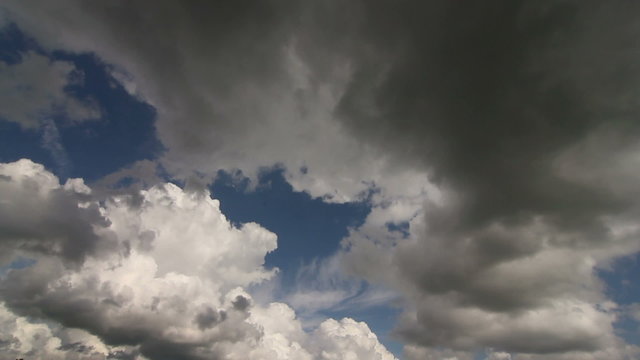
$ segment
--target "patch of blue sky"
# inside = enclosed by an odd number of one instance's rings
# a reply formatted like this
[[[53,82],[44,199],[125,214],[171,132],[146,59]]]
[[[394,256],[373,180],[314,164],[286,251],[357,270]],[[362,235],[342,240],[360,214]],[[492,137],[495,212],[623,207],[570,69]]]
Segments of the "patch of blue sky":
[[[18,257],[12,260],[12,262],[7,265],[0,267],[0,277],[5,276],[9,271],[13,269],[17,270],[26,268],[31,266],[35,264],[36,260],[19,256]]]
[[[606,290],[605,291],[608,297],[620,306],[620,315],[615,325],[617,334],[623,338],[629,343],[640,346],[640,322],[629,313],[630,308],[635,304],[640,303],[640,282],[638,281],[640,277],[640,252],[633,255],[619,258],[607,269],[598,269],[597,274],[605,283]]]
[[[409,222],[405,222],[395,223],[390,222],[386,224],[387,230],[391,232],[397,232],[401,234],[403,238],[408,238],[410,234],[410,226]]]
[[[211,188],[212,196],[221,201],[221,210],[229,220],[235,223],[255,222],[278,235],[278,248],[266,256],[266,266],[277,267],[287,274],[286,278],[291,280],[295,274],[292,270],[300,265],[313,259],[329,256],[337,250],[340,242],[348,233],[349,228],[360,226],[370,211],[370,205],[365,202],[339,204],[327,203],[319,199],[314,199],[306,193],[294,191],[283,175],[283,169],[276,167],[262,171],[254,191],[249,191],[248,182],[237,181],[230,173],[221,172]]]
[[[640,276],[640,252],[636,254],[619,258],[615,261],[609,269],[602,269],[598,271],[598,275],[606,282],[606,292],[608,296],[618,304],[626,305],[640,301],[640,282],[637,281]]]
[[[339,248],[340,241],[347,235],[350,228],[362,225],[371,208],[369,203],[365,202],[338,204],[325,202],[320,199],[314,199],[306,193],[294,191],[290,184],[284,178],[282,168],[275,167],[261,172],[255,190],[250,191],[248,180],[244,180],[225,172],[220,172],[218,177],[211,187],[212,196],[220,201],[221,210],[232,223],[239,224],[253,221],[278,234],[278,248],[266,256],[265,263],[267,267],[278,267],[281,271],[281,285],[287,288],[296,286],[295,282],[300,266],[318,258],[323,258],[334,254]],[[390,334],[400,310],[392,304],[388,303],[360,306],[350,300],[356,299],[345,299],[344,304],[338,304],[328,309],[319,311],[319,315],[336,318],[350,317],[367,323],[387,349],[399,357],[402,352],[402,344]],[[306,277],[305,280],[314,281]]]
[[[23,158],[28,158],[36,162],[43,164],[50,169],[54,166],[54,161],[49,151],[41,145],[41,135],[39,131],[33,130],[27,130],[21,129],[19,124],[0,119],[0,162],[11,162]]]
[[[16,25],[10,24],[0,29],[0,61],[10,65],[13,65],[21,62],[23,53],[27,51],[33,51],[42,52],[42,51],[38,44],[32,39],[24,35]]]
[[[154,123],[156,114],[152,107],[129,93],[111,77],[109,65],[103,63],[91,54],[74,54],[57,51],[47,54],[33,41],[20,32],[15,26],[10,25],[1,31],[0,40],[0,59],[8,64],[20,63],[22,54],[32,51],[48,57],[52,60],[59,60],[73,63],[75,67],[82,75],[82,81],[71,83],[64,89],[68,94],[80,100],[92,102],[100,111],[100,118],[79,123],[68,122],[63,113],[49,114],[57,131],[57,140],[68,164],[62,167],[54,152],[43,145],[44,129],[24,129],[6,119],[0,119],[0,161],[7,162],[26,157],[43,164],[63,180],[68,177],[81,177],[90,182],[139,160],[148,159],[155,159],[162,154],[164,148],[156,135]]]

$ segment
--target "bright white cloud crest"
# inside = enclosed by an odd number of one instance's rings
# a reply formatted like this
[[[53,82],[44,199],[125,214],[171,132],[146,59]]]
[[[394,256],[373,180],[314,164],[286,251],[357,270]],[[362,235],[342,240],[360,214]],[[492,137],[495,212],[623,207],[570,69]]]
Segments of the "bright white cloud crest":
[[[15,265],[5,269],[2,279],[2,295],[7,307],[2,309],[3,351],[13,354],[33,354],[42,358],[106,356],[120,351],[155,359],[173,358],[196,359],[352,359],[354,355],[371,359],[394,359],[364,324],[346,318],[340,322],[328,319],[311,335],[303,331],[292,309],[283,303],[256,304],[242,288],[271,278],[275,272],[262,268],[265,254],[276,248],[276,236],[253,222],[236,228],[220,212],[217,200],[211,199],[208,193],[189,193],[172,184],[157,185],[138,194],[112,197],[99,204],[88,196],[90,189],[77,178],[60,185],[57,178],[39,165],[26,160],[0,165],[2,201],[0,207],[3,214],[35,209],[31,204],[44,204],[44,211],[24,222],[24,226],[38,226],[59,219],[45,211],[60,211],[57,205],[72,201],[81,214],[87,210],[101,222],[91,222],[93,218],[72,218],[73,214],[66,214],[68,222],[85,221],[93,230],[99,244],[71,257],[65,257],[64,245],[73,239],[63,232],[51,237],[8,231],[1,234],[5,265],[21,257],[36,260],[35,264],[19,269]],[[72,328],[80,328],[103,339],[98,345],[79,342],[74,345],[67,342],[57,324]],[[58,220],[61,228],[68,224]]]

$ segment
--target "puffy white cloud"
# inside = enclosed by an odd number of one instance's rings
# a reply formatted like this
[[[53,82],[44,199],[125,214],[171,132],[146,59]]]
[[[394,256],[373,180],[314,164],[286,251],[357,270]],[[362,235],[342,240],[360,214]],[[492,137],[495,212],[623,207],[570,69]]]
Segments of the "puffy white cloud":
[[[319,359],[326,360],[356,360],[361,359],[384,360],[392,360],[396,358],[391,354],[379,343],[375,334],[371,332],[368,326],[363,322],[358,322],[350,318],[346,318],[339,321],[330,319],[323,322],[314,333],[314,338],[315,346],[319,348]]]
[[[25,318],[15,316],[2,305],[0,305],[0,325],[2,340],[0,343],[4,354],[10,356],[29,355],[34,357],[41,357],[50,356],[54,358],[62,358],[63,352],[59,350],[61,344],[61,340],[53,336],[49,327],[44,324],[35,324],[28,322]]]
[[[276,235],[252,222],[235,228],[220,211],[219,203],[206,193],[185,191],[173,184],[163,184],[132,194],[110,196],[100,201],[91,195],[91,190],[79,179],[70,179],[62,186],[56,177],[39,165],[24,159],[17,162],[0,165],[2,201],[0,211],[7,215],[0,228],[5,264],[11,264],[19,256],[34,260],[35,264],[25,267],[9,266],[0,281],[4,321],[1,331],[13,353],[26,355],[35,347],[54,357],[67,357],[69,351],[89,356],[96,352],[103,355],[120,351],[122,356],[140,354],[151,359],[199,359],[210,358],[233,359],[318,359],[324,350],[334,353],[333,358],[354,352],[390,355],[365,325],[343,320],[342,326],[349,334],[336,338],[322,326],[314,335],[306,334],[291,307],[281,303],[257,304],[243,288],[270,279],[275,272],[262,267],[266,253],[276,248]],[[82,329],[97,337],[75,341],[67,336],[70,328]],[[64,246],[79,247],[84,242],[91,243],[69,257]],[[29,342],[36,332],[42,344]],[[135,348],[120,350],[110,347],[131,345]],[[323,346],[315,340],[316,334],[322,334]],[[27,321],[25,317],[45,322],[35,323]],[[80,224],[85,232],[73,231]],[[28,232],[32,228],[39,228],[37,233]]]
[[[512,358],[510,354],[505,352],[492,352],[488,355],[487,360],[511,360]]]

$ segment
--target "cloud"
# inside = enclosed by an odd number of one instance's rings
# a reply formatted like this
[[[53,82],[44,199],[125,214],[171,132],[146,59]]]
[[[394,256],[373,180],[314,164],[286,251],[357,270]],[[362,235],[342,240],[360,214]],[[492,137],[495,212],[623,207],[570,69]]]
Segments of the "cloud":
[[[630,305],[629,304],[627,311],[630,317],[637,321],[640,321],[640,303],[634,303]]]
[[[94,227],[105,227],[109,224],[96,206],[88,204],[79,208],[78,204],[86,200],[90,191],[81,180],[69,180],[64,186],[60,185],[57,178],[43,167],[28,160],[21,160],[16,162],[0,165],[0,191],[3,195],[0,205],[0,245],[3,249],[3,265],[16,252],[24,251],[59,256],[66,261],[80,264],[88,254],[97,254],[104,247],[111,247],[109,241],[99,241],[99,237],[94,232]]]
[[[12,19],[47,47],[91,52],[126,71],[125,84],[158,110],[158,134],[169,150],[162,161],[169,171],[187,179],[194,170],[212,173],[221,168],[239,168],[252,177],[260,166],[283,163],[292,186],[333,202],[368,198],[374,207],[365,224],[344,240],[346,265],[353,274],[394,289],[404,296],[406,310],[397,331],[418,355],[442,351],[462,359],[461,352],[490,346],[498,352],[523,353],[512,357],[623,358],[628,348],[614,335],[615,312],[611,311],[595,270],[622,255],[639,251],[637,218],[638,100],[637,4],[620,1],[494,2],[477,6],[447,1],[415,2],[290,2],[190,6],[176,3],[140,1],[89,6],[71,0],[52,3],[6,2]],[[171,264],[171,250],[162,255]]]
[[[391,360],[395,359],[378,341],[376,335],[372,333],[364,322],[358,322],[352,319],[346,318],[340,321],[331,319],[327,320],[321,324],[314,334],[314,339],[316,343],[321,349],[319,358],[324,360],[341,359],[362,359]]]
[[[100,112],[96,105],[89,101],[79,99],[69,94],[66,87],[82,82],[83,74],[75,68],[74,64],[66,61],[52,60],[47,56],[33,52],[27,52],[21,55],[21,61],[15,64],[0,62],[0,119],[17,123],[24,129],[39,129],[41,133],[41,146],[49,152],[59,169],[60,173],[68,173],[71,166],[67,153],[61,142],[58,126],[54,118],[64,115],[64,123],[71,124],[89,120],[95,120],[100,117]]]
[[[12,2],[3,4],[12,19],[46,48],[80,52],[93,52],[106,63],[114,65],[114,76],[156,108],[158,136],[168,150],[161,160],[168,171],[176,177],[188,178],[195,172],[212,175],[220,169],[241,169],[245,175],[254,178],[261,167],[280,163],[287,168],[285,175],[295,188],[330,201],[344,202],[364,198],[373,183],[400,187],[407,174],[395,176],[394,165],[373,146],[360,142],[348,135],[333,114],[350,76],[350,70],[346,63],[327,73],[328,78],[320,78],[302,57],[305,27],[302,17],[309,15],[305,5],[294,2],[263,2],[259,4],[189,4],[142,1],[88,7],[73,0],[54,3],[47,2],[36,3]],[[154,39],[146,38],[147,30],[153,28]]]
[[[601,308],[605,300],[595,269],[617,256],[638,251],[635,220],[638,206],[635,185],[638,129],[633,119],[637,116],[636,81],[639,71],[632,41],[638,30],[627,3],[615,2],[605,5],[571,2],[532,5],[519,2],[497,2],[490,6],[477,7],[453,3],[407,4],[376,2],[367,7],[369,23],[362,29],[364,46],[375,50],[351,57],[361,63],[339,106],[340,117],[356,136],[381,145],[399,160],[429,171],[442,193],[440,201],[425,201],[419,215],[409,220],[410,237],[397,245],[367,242],[367,232],[353,234],[350,241],[352,266],[364,277],[397,285],[417,308],[401,320],[398,331],[408,342],[433,347],[444,346],[459,350],[489,347],[523,353],[592,353],[617,347],[612,325],[616,315]],[[593,28],[607,28],[606,32],[592,33]]]
[[[511,360],[511,356],[509,353],[503,352],[491,352],[488,357],[487,360]]]
[[[0,63],[0,118],[18,123],[24,128],[31,129],[36,128],[56,114],[64,113],[69,122],[74,122],[97,118],[99,114],[98,110],[89,103],[83,102],[68,94],[64,89],[78,79],[79,74],[72,63],[64,61],[52,61],[47,57],[31,51],[22,55],[21,62],[14,64]]]
[[[35,322],[31,319],[13,314],[4,305],[0,305],[0,349],[4,355],[10,358],[43,358],[57,360],[68,359],[72,360],[89,359],[104,360],[108,358],[125,359],[134,359],[139,352],[134,348],[125,346],[121,347],[112,347],[106,345],[96,337],[78,329],[67,329],[45,322]]]
[[[30,323],[23,318],[17,317],[10,312],[3,306],[0,309],[0,317],[2,332],[2,339],[0,342],[0,346],[4,354],[9,356],[13,355],[18,356],[21,354],[29,354],[32,356],[55,355],[60,355],[58,349],[61,345],[60,339],[54,337],[51,333],[50,328],[43,324],[34,324]]]
[[[405,346],[403,355],[409,360],[416,360],[420,359],[431,360],[470,360],[474,358],[472,354],[464,352],[459,352],[453,351],[449,349],[435,349],[409,345],[410,346]]]
[[[343,253],[339,252],[324,259],[316,259],[300,267],[297,272],[294,283],[288,287],[284,286],[276,293],[277,298],[286,303],[294,309],[302,322],[305,328],[312,328],[324,321],[327,313],[335,312],[346,313],[352,311],[362,313],[368,310],[375,312],[376,307],[386,306],[398,299],[399,295],[386,287],[373,285],[363,281],[361,277],[353,276],[344,267]]]
[[[219,210],[219,203],[206,193],[187,192],[172,184],[160,184],[139,192],[140,201],[132,202],[130,194],[115,195],[99,200],[92,197],[91,190],[79,179],[70,179],[62,186],[56,177],[39,165],[25,159],[0,166],[3,176],[1,208],[7,221],[1,224],[3,253],[8,269],[0,280],[0,292],[6,324],[1,328],[2,338],[12,352],[26,355],[33,348],[41,347],[44,353],[62,357],[72,353],[89,354],[93,351],[86,342],[63,339],[56,332],[74,328],[83,330],[100,340],[102,354],[116,353],[122,357],[138,354],[150,359],[258,359],[321,358],[322,351],[336,352],[333,358],[342,359],[341,350],[374,354],[393,359],[365,325],[343,320],[340,328],[354,328],[346,339],[317,329],[329,348],[317,347],[313,335],[306,333],[290,307],[281,303],[258,304],[243,289],[271,278],[276,271],[263,268],[264,256],[276,248],[276,235],[254,223],[234,227]],[[28,343],[29,334],[22,337],[10,336],[14,325],[23,331],[40,332],[41,345]],[[11,267],[18,255],[36,262],[28,267]],[[69,255],[65,251],[66,244],[74,244],[75,252]],[[34,319],[41,322],[21,322],[23,318]],[[32,210],[32,216],[24,216],[16,217]],[[26,229],[39,229],[34,235]],[[82,241],[92,245],[81,247]],[[86,229],[85,234],[75,228]]]

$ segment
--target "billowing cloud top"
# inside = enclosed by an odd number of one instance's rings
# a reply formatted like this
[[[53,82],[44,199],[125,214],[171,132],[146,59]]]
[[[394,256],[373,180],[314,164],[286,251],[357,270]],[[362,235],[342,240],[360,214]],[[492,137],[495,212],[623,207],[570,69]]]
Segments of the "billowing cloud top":
[[[32,355],[41,358],[110,358],[121,352],[132,356],[139,354],[150,359],[348,359],[354,356],[375,359],[393,359],[365,324],[348,319],[340,321],[328,320],[311,335],[304,332],[292,309],[281,303],[270,303],[266,307],[254,303],[243,288],[271,277],[274,272],[263,269],[264,255],[276,248],[276,236],[253,222],[239,228],[232,226],[220,212],[217,200],[211,199],[208,193],[188,193],[173,184],[158,185],[136,194],[111,197],[100,203],[91,198],[91,190],[79,179],[71,179],[61,186],[57,178],[41,166],[28,160],[0,165],[2,231],[0,235],[4,265],[19,258],[35,261],[31,266],[6,270],[0,284],[5,305],[2,309],[2,345],[4,353]],[[70,341],[69,328],[84,329],[76,342]],[[40,324],[31,319],[47,320]]]

